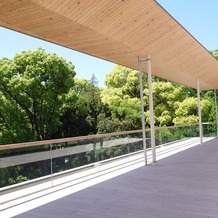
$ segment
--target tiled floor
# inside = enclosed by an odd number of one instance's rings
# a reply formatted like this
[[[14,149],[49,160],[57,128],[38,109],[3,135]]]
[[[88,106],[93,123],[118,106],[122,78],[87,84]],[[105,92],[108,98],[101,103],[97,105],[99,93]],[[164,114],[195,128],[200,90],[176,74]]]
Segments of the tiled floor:
[[[18,218],[60,218],[64,217],[75,218],[165,218],[218,218],[218,139],[213,139],[201,145],[194,147],[158,161],[155,165],[151,165],[146,167],[141,167],[132,171],[88,188],[49,203],[16,216]]]

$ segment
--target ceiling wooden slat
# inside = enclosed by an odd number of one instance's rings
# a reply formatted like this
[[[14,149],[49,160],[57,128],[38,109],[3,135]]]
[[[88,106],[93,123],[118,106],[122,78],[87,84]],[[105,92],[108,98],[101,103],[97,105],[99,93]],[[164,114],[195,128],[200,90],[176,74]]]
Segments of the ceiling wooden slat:
[[[0,25],[5,27],[79,51],[116,63],[138,70],[137,61],[137,57],[146,58],[147,55],[151,55],[152,61],[152,73],[157,76],[191,87],[196,88],[196,79],[199,78],[202,90],[218,89],[218,63],[200,43],[194,38],[180,25],[154,0],[59,0],[0,0]],[[146,67],[143,63],[143,71],[146,72]]]

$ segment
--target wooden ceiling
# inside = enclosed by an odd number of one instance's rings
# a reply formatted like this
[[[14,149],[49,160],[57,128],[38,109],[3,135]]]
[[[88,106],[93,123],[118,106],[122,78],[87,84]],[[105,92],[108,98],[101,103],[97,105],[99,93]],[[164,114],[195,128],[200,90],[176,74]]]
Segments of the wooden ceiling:
[[[190,87],[196,88],[196,79],[199,78],[202,90],[218,89],[218,63],[200,43],[194,38],[176,21],[154,0],[0,0],[0,25],[7,28],[11,29],[51,42],[103,59],[135,69],[138,69],[138,65],[137,58],[146,59],[147,55],[151,55],[152,63],[152,74]],[[142,71],[146,72],[146,65],[144,62]]]

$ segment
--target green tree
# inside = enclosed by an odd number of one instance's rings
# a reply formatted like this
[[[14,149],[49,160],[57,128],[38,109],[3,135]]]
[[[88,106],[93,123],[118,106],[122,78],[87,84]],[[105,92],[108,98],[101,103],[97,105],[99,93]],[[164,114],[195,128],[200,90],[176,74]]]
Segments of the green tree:
[[[117,129],[118,130],[126,130],[138,128],[141,128],[140,96],[139,85],[138,72],[118,65],[106,76],[106,82],[107,88],[103,90],[101,94],[102,102],[107,105],[111,113],[111,117],[105,117],[98,123],[102,130],[109,130],[108,126],[104,121],[110,122],[111,130]],[[188,87],[164,80],[159,78],[153,77],[152,80],[153,90],[154,110],[155,126],[171,126],[175,124],[185,124],[196,123],[198,120],[198,111],[196,99],[196,90]],[[212,121],[214,116],[213,97],[213,93],[210,91],[201,93],[202,97],[202,113],[203,121]],[[150,115],[148,97],[148,91],[146,74],[144,75],[143,84],[145,120],[146,126],[149,126],[150,120]],[[123,125],[124,121],[126,125]]]
[[[173,124],[173,120],[175,117],[175,102],[179,102],[185,98],[184,94],[181,87],[176,87],[172,82],[166,81],[156,81],[158,82],[153,82],[153,90],[154,108],[154,112],[155,116],[156,126],[169,126]]]
[[[102,116],[105,118],[100,120],[98,125],[99,129],[99,132],[106,132],[128,130],[141,128],[141,122],[140,99],[139,82],[138,75],[138,71],[132,70],[128,68],[118,65],[116,65],[113,70],[113,71],[107,74],[105,82],[107,88],[101,91],[101,99],[104,105],[108,107],[110,111],[109,117]],[[145,94],[144,101],[147,102],[148,100],[146,93]],[[144,75],[143,80],[146,81],[146,75]],[[109,121],[111,128],[109,128],[108,123]],[[147,87],[146,82],[143,87]]]
[[[218,49],[216,49],[210,52],[218,61]]]
[[[197,98],[191,97],[188,98],[181,102],[176,102],[176,110],[175,112],[176,116],[173,120],[173,121],[175,125],[188,124],[194,124],[198,123],[198,102]],[[202,99],[201,102],[201,107],[202,121],[204,122],[213,121],[214,118],[210,115],[213,114],[214,116],[214,104],[212,100],[206,99]]]
[[[100,90],[97,86],[96,79],[93,75],[91,80],[81,79],[75,78],[75,84],[71,91],[71,95],[75,97],[69,98],[76,100],[73,102],[66,102],[65,107],[61,116],[61,123],[60,129],[61,133],[61,137],[79,136],[83,135],[96,134],[97,130],[98,116],[102,112],[103,108],[103,104],[101,103],[100,94]]]
[[[44,49],[41,48],[35,51],[25,51],[19,54],[16,54],[13,60],[11,60],[4,58],[0,61],[0,74],[2,75],[0,78],[0,99],[1,103],[0,108],[0,119],[1,141],[3,144],[16,142],[36,140],[49,139],[56,130],[60,124],[60,113],[66,97],[70,89],[74,84],[74,78],[75,74],[74,67],[71,62],[67,62],[63,58],[59,57],[55,54],[47,54]]]

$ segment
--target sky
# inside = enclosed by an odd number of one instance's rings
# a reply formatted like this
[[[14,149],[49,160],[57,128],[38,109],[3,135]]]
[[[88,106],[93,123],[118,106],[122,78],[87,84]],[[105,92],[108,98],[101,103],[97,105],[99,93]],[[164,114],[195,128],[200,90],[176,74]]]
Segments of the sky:
[[[218,0],[157,0],[158,3],[176,20],[199,42],[208,50],[213,50],[218,49]]]
[[[40,47],[44,48],[47,52],[56,54],[63,57],[68,61],[70,61],[74,64],[77,78],[91,79],[91,78],[94,73],[97,79],[99,87],[104,87],[105,75],[113,70],[114,64],[97,58],[74,51],[54,44],[50,43],[16,32],[0,27],[0,58],[5,57],[12,59],[16,53],[19,53],[25,50],[34,50]],[[158,3],[170,14],[197,40],[208,50],[213,50],[218,49],[218,0],[157,0]]]

